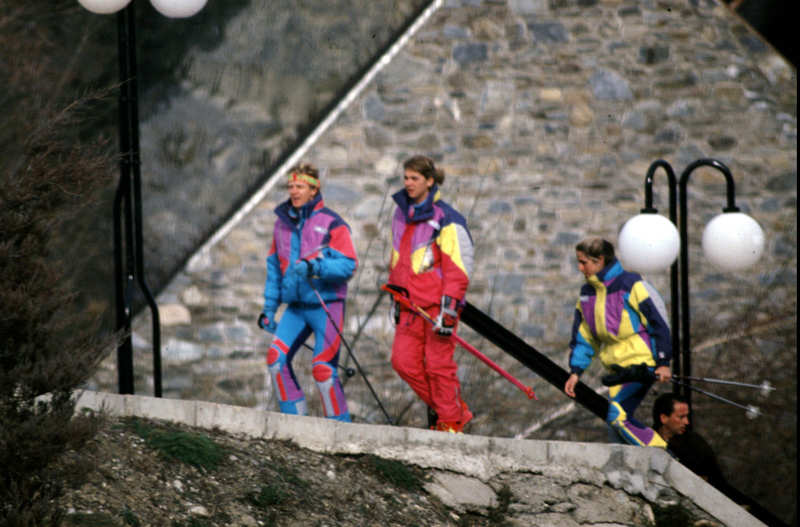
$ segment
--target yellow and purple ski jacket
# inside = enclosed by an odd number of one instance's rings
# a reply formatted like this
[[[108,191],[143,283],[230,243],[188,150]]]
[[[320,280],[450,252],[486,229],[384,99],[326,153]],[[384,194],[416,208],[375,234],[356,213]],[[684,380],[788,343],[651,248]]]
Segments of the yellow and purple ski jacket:
[[[463,216],[441,199],[437,185],[433,185],[426,200],[418,206],[409,201],[406,191],[402,190],[394,194],[393,198],[397,205],[392,222],[392,248],[390,266],[389,283],[405,288],[413,302],[424,308],[440,304],[442,294],[463,302],[473,264],[473,242]]]
[[[624,367],[644,363],[650,366],[670,365],[671,353],[671,339],[664,303],[657,291],[636,273],[625,271],[616,258],[596,274],[588,278],[587,283],[582,286],[574,315],[570,345],[570,371],[579,375],[589,366],[597,350],[603,365],[607,368],[614,364]]]

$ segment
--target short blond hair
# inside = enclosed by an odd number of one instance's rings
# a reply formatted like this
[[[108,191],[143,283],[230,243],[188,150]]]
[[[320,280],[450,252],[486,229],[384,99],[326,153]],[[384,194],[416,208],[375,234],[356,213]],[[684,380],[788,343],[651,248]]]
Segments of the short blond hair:
[[[304,181],[312,187],[316,188],[320,188],[319,171],[315,166],[309,163],[302,163],[295,166],[289,170],[288,175],[289,180],[293,181],[297,180]]]

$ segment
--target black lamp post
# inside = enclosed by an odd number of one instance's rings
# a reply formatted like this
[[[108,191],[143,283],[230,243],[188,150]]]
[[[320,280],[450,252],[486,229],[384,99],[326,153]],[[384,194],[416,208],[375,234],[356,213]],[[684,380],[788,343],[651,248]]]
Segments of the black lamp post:
[[[658,168],[663,168],[668,178],[669,190],[669,220],[673,225],[677,224],[677,181],[673,170],[670,164],[663,160],[657,160],[649,166],[645,180],[645,207],[641,210],[641,214],[656,214],[658,210],[653,207],[653,194],[652,190],[653,178]],[[674,260],[670,266],[670,285],[672,341],[673,370],[679,374],[681,370],[681,361],[679,329],[680,325],[680,314],[677,308],[679,304],[678,262]],[[680,392],[679,385],[675,384],[674,389],[676,394]],[[680,245],[685,246],[685,242]]]
[[[682,172],[679,183],[680,231],[681,317],[681,341],[682,369],[680,373],[684,387],[684,395],[691,410],[691,379],[690,322],[689,273],[688,238],[688,202],[687,187],[689,179],[693,171],[702,166],[713,167],[722,173],[726,179],[727,199],[727,206],[723,209],[723,213],[738,213],[739,209],[735,204],[735,189],[733,177],[727,166],[715,159],[700,159],[693,162]]]
[[[114,269],[116,308],[116,329],[124,335],[117,349],[119,393],[134,394],[133,355],[131,336],[131,323],[133,312],[133,295],[137,284],[151,309],[152,327],[154,393],[156,397],[162,397],[159,308],[144,278],[143,234],[139,131],[137,71],[134,1],[128,0],[77,0],[89,11],[99,14],[117,13],[120,91],[119,102],[120,177],[113,205],[114,239]],[[150,0],[154,7],[165,16],[175,18],[190,17],[205,6],[206,0]]]
[[[716,217],[707,225],[703,235],[703,249],[706,257],[722,270],[736,270],[745,268],[752,264],[760,257],[764,243],[763,231],[753,219],[739,211],[735,204],[735,187],[732,175],[727,166],[717,160],[705,158],[694,161],[688,165],[677,181],[671,165],[662,159],[651,163],[645,178],[645,205],[640,214],[627,222],[620,233],[620,254],[626,266],[635,271],[655,271],[670,265],[673,369],[681,384],[675,386],[675,392],[680,393],[679,387],[684,386],[683,394],[691,408],[691,389],[690,311],[688,239],[688,200],[687,187],[691,174],[699,167],[711,167],[722,173],[726,180],[727,204],[720,215]],[[653,229],[653,216],[657,211],[652,204],[652,188],[654,175],[658,168],[663,168],[669,179],[669,225]],[[676,216],[676,186],[679,190],[679,234],[678,247],[674,248]],[[680,253],[679,265],[673,260]],[[680,275],[680,291],[678,291],[678,275]]]
[[[144,295],[151,310],[153,355],[154,395],[158,398],[162,396],[160,344],[160,324],[157,304],[144,278],[143,249],[143,234],[139,137],[137,66],[135,44],[135,18],[134,3],[130,2],[123,10],[117,12],[120,85],[119,108],[120,164],[120,177],[113,208],[114,226],[114,252],[117,331],[123,331],[123,340],[117,350],[119,393],[134,394],[133,361],[131,337],[132,299],[134,288],[137,284]],[[123,220],[125,237],[123,242]],[[125,259],[122,255],[124,246]]]

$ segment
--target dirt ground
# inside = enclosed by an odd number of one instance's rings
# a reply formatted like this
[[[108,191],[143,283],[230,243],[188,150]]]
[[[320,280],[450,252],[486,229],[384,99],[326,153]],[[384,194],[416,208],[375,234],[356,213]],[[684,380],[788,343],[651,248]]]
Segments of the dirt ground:
[[[502,518],[491,512],[487,517],[471,513],[458,514],[422,489],[427,476],[421,469],[369,456],[325,455],[299,448],[289,442],[241,439],[216,431],[210,432],[142,420],[124,420],[109,418],[93,441],[90,458],[93,465],[87,482],[78,488],[69,489],[61,503],[68,512],[66,525],[104,527],[147,526],[190,527],[221,526],[383,526],[502,525]],[[163,452],[189,458],[189,462],[176,459]]]

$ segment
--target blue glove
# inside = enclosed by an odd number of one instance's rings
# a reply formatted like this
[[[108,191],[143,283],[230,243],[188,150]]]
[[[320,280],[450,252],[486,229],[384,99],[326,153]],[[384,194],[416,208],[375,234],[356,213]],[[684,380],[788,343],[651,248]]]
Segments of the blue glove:
[[[303,279],[309,278],[311,275],[312,267],[307,260],[300,260],[295,263],[291,266],[290,272],[300,278]]]
[[[275,319],[275,313],[261,313],[258,318],[257,322],[259,327],[265,331],[269,332],[274,334],[277,328],[277,322]]]

